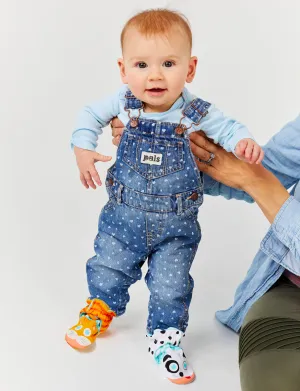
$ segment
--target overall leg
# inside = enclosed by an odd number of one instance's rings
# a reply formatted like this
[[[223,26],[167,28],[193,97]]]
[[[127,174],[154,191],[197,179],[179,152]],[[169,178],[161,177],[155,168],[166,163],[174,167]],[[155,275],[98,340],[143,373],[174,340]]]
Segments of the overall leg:
[[[249,311],[245,319],[240,333],[239,352],[241,387],[243,391],[296,391],[300,389],[300,289],[283,276],[268,292],[255,303]]]
[[[119,316],[124,313],[129,299],[128,288],[135,282],[142,278],[141,267],[147,256],[146,250],[143,244],[143,237],[145,237],[145,220],[142,213],[136,209],[130,208],[123,204],[118,205],[115,201],[111,200],[104,208],[101,213],[99,220],[99,231],[95,240],[95,256],[88,260],[87,265],[87,276],[90,295],[87,306],[81,310],[79,322],[68,331],[66,341],[74,347],[79,348],[87,346],[95,341],[97,335],[107,329],[114,316]]]
[[[124,204],[118,205],[115,201],[113,204],[103,210],[99,219],[99,227],[94,246],[96,255],[87,261],[87,278],[91,298],[96,298],[105,302],[118,316],[123,314],[129,299],[128,287],[142,277],[141,266],[147,257],[147,249],[145,245],[145,220],[143,212],[129,207]]]
[[[191,301],[194,284],[193,279],[190,274],[190,269],[192,264],[200,241],[201,235],[199,224],[197,220],[197,215],[190,215],[186,213],[178,216],[174,214],[173,218],[167,217],[164,228],[159,238],[159,242],[154,247],[148,259],[149,267],[145,279],[150,292],[149,309],[149,313],[147,325],[147,332],[151,335],[155,329],[165,329],[173,327],[184,332],[187,326],[189,317],[189,306]]]
[[[165,227],[160,236],[160,242],[154,248],[148,259],[149,265],[146,280],[150,292],[149,311],[147,330],[149,337],[149,344],[148,351],[154,358],[164,377],[177,384],[186,384],[191,382],[196,378],[192,368],[188,363],[182,348],[180,347],[181,339],[188,323],[190,305],[194,283],[189,273],[199,242],[201,235],[196,216],[188,217],[184,215],[168,218]]]

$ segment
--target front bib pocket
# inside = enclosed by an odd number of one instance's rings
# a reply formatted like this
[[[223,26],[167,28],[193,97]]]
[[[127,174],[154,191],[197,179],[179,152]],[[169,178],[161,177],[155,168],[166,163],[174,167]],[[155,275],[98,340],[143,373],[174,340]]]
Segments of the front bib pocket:
[[[183,150],[183,141],[176,139],[161,139],[150,137],[137,135],[129,133],[124,141],[125,145],[122,159],[128,166],[147,179],[154,179],[182,170],[184,167]]]

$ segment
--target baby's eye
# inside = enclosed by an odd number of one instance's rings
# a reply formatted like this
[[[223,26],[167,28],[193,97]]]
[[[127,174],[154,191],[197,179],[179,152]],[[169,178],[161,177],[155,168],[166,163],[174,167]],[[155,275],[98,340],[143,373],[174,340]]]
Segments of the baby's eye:
[[[163,65],[166,67],[172,67],[174,64],[174,62],[170,61],[165,61]]]
[[[138,62],[136,65],[137,67],[143,69],[147,67],[147,64],[144,62]]]

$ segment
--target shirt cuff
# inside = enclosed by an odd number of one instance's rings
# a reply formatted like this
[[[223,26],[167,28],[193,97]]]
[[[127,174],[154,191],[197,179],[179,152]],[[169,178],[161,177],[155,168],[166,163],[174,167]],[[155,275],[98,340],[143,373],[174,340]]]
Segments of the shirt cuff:
[[[246,127],[242,127],[237,131],[235,133],[228,142],[228,146],[230,150],[234,155],[235,153],[235,149],[239,141],[240,141],[243,139],[250,139],[255,141],[254,137],[252,135]]]
[[[299,235],[300,225],[300,203],[291,195],[282,206],[269,230],[261,243],[260,248],[265,254],[278,263],[292,271],[295,270],[287,264],[287,254],[292,248],[296,236]],[[285,263],[282,263],[284,259]]]
[[[95,145],[92,143],[88,141],[84,140],[72,140],[71,145],[71,149],[73,150],[75,146],[79,148],[88,150],[93,151],[97,150],[96,149]]]
[[[290,196],[287,201],[283,204],[273,223],[273,229],[276,235],[286,246],[290,247],[295,240],[295,238],[299,236],[300,228],[300,203],[292,196]]]

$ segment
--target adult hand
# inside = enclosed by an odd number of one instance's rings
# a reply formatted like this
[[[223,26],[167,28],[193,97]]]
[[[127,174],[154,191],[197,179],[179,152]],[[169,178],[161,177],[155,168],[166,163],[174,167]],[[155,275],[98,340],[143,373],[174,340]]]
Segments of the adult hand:
[[[118,146],[120,142],[120,140],[124,130],[124,125],[116,116],[111,122],[112,133],[113,139],[112,141],[114,145]]]
[[[237,158],[231,153],[227,152],[221,147],[206,138],[202,132],[194,132],[190,134],[191,145],[191,149],[194,155],[204,161],[207,161],[210,157],[212,152],[215,156],[209,164],[203,163],[196,159],[197,166],[201,171],[206,173],[216,180],[228,186],[240,189],[246,190],[250,183],[259,176],[263,175],[266,170],[260,165],[251,165]]]
[[[190,134],[191,144],[191,148],[195,156],[207,161],[212,152],[215,156],[209,164],[202,163],[196,160],[199,170],[203,171],[216,180],[228,186],[243,190],[249,194],[256,202],[271,224],[273,222],[278,212],[289,197],[289,194],[276,177],[261,165],[252,165],[238,159],[232,154],[227,152],[222,148],[216,145],[207,139],[202,134],[196,133]],[[203,149],[209,153],[203,158]]]

